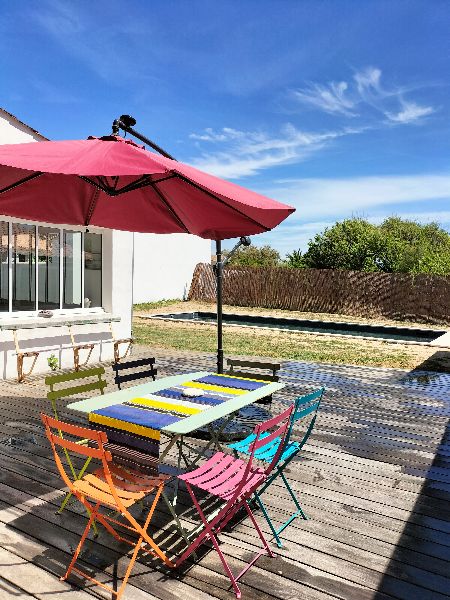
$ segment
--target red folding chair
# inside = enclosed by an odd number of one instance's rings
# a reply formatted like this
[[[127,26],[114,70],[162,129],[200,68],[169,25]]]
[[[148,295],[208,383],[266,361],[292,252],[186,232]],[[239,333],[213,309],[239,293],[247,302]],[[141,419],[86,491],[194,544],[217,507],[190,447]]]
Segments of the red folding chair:
[[[120,599],[140,550],[159,558],[170,567],[174,565],[149,535],[147,530],[168,476],[162,475],[151,477],[128,471],[112,463],[111,453],[103,448],[108,439],[105,432],[65,423],[47,415],[41,414],[59,472],[70,491],[85,507],[89,515],[89,519],[69,566],[62,580],[67,579],[72,571],[104,588]],[[121,585],[117,592],[74,566],[91,527],[95,521],[102,524],[109,533],[118,541],[128,543],[134,550]],[[70,477],[58,452],[59,450],[63,453],[70,452],[101,461],[101,467],[91,474],[86,473],[80,478]],[[144,524],[140,525],[128,509],[151,492],[155,492],[155,496]],[[137,535],[138,540],[132,540],[118,533],[113,524]],[[108,515],[99,511],[103,507],[121,515],[125,522],[121,522]],[[89,445],[79,445],[79,438],[89,441]]]
[[[211,540],[229,578],[237,598],[241,598],[241,592],[237,582],[263,554],[274,556],[255,518],[247,501],[264,481],[278,460],[284,445],[284,439],[288,432],[293,405],[281,414],[267,421],[256,426],[254,430],[255,438],[251,446],[251,450],[248,462],[221,452],[215,454],[196,470],[179,476],[180,480],[184,481],[194,504],[205,527],[198,536],[188,547],[176,562],[176,567],[180,566],[204,541]],[[220,548],[217,538],[218,534],[242,507],[246,510],[262,542],[263,548],[238,575],[234,576]],[[216,516],[209,523],[193,491],[193,486],[205,491],[225,502]],[[279,451],[275,453],[273,460],[264,470],[258,467],[253,466],[254,455],[261,447],[281,439],[279,446]]]

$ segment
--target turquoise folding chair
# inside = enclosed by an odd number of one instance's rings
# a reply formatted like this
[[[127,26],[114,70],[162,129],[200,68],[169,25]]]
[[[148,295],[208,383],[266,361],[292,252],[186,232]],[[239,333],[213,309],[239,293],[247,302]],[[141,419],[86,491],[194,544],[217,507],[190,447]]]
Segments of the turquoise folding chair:
[[[261,487],[257,489],[251,502],[256,502],[261,509],[274,536],[278,547],[283,547],[279,536],[284,529],[296,518],[300,516],[306,521],[307,517],[302,509],[295,493],[291,487],[284,473],[287,466],[299,453],[308,439],[314,427],[319,407],[325,388],[321,388],[305,396],[298,397],[295,401],[288,432],[284,442],[280,439],[271,440],[254,454],[254,458],[267,463],[271,462],[278,451],[281,442],[284,446],[272,473]],[[296,507],[296,511],[277,529],[272,522],[261,496],[277,477],[281,478],[289,493]],[[236,457],[239,454],[250,455],[255,435],[251,434],[243,440],[227,446],[234,451]],[[311,419],[304,435],[300,441],[291,441],[292,432],[294,424],[308,417]]]

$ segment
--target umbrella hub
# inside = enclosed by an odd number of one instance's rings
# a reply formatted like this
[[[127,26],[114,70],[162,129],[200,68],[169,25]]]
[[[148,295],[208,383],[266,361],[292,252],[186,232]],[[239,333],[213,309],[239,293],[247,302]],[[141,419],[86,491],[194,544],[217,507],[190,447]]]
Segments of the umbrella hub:
[[[94,187],[104,192],[109,196],[117,196],[140,188],[149,186],[153,183],[151,175],[144,175],[136,177],[130,180],[130,177],[118,176],[95,176],[91,177],[79,175],[79,178],[85,181]]]

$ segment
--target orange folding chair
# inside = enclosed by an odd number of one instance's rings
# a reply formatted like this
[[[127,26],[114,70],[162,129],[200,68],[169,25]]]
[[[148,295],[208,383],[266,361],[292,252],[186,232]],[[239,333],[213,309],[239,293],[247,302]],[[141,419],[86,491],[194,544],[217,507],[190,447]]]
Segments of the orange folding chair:
[[[62,580],[67,579],[72,571],[104,588],[120,599],[140,550],[159,558],[170,567],[175,567],[146,531],[148,527],[168,476],[164,475],[148,476],[126,470],[114,464],[110,453],[103,448],[108,439],[105,432],[65,423],[47,415],[41,414],[48,438],[51,444],[56,464],[62,478],[72,494],[81,502],[88,512],[89,519],[72,559]],[[74,566],[91,527],[95,521],[100,522],[117,541],[128,543],[135,548],[121,585],[118,591],[100,582]],[[69,477],[59,452],[63,454],[68,451],[101,461],[101,467],[91,474],[85,474],[79,479]],[[144,524],[140,525],[128,509],[151,492],[155,492],[155,496]],[[137,541],[124,537],[114,528],[112,524],[130,531],[138,536]],[[127,524],[99,511],[103,507],[120,514]],[[88,445],[79,445],[79,438],[90,440]]]

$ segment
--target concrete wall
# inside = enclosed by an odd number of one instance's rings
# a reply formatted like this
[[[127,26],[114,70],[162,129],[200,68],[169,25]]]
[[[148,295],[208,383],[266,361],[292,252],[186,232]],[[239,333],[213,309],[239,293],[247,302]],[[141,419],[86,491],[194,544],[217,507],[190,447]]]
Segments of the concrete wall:
[[[211,242],[195,236],[186,234],[173,234],[161,235],[137,233],[134,236],[134,274],[133,285],[134,289],[133,298],[134,303],[167,299],[187,297],[195,267],[199,262],[210,262],[211,252]]]

